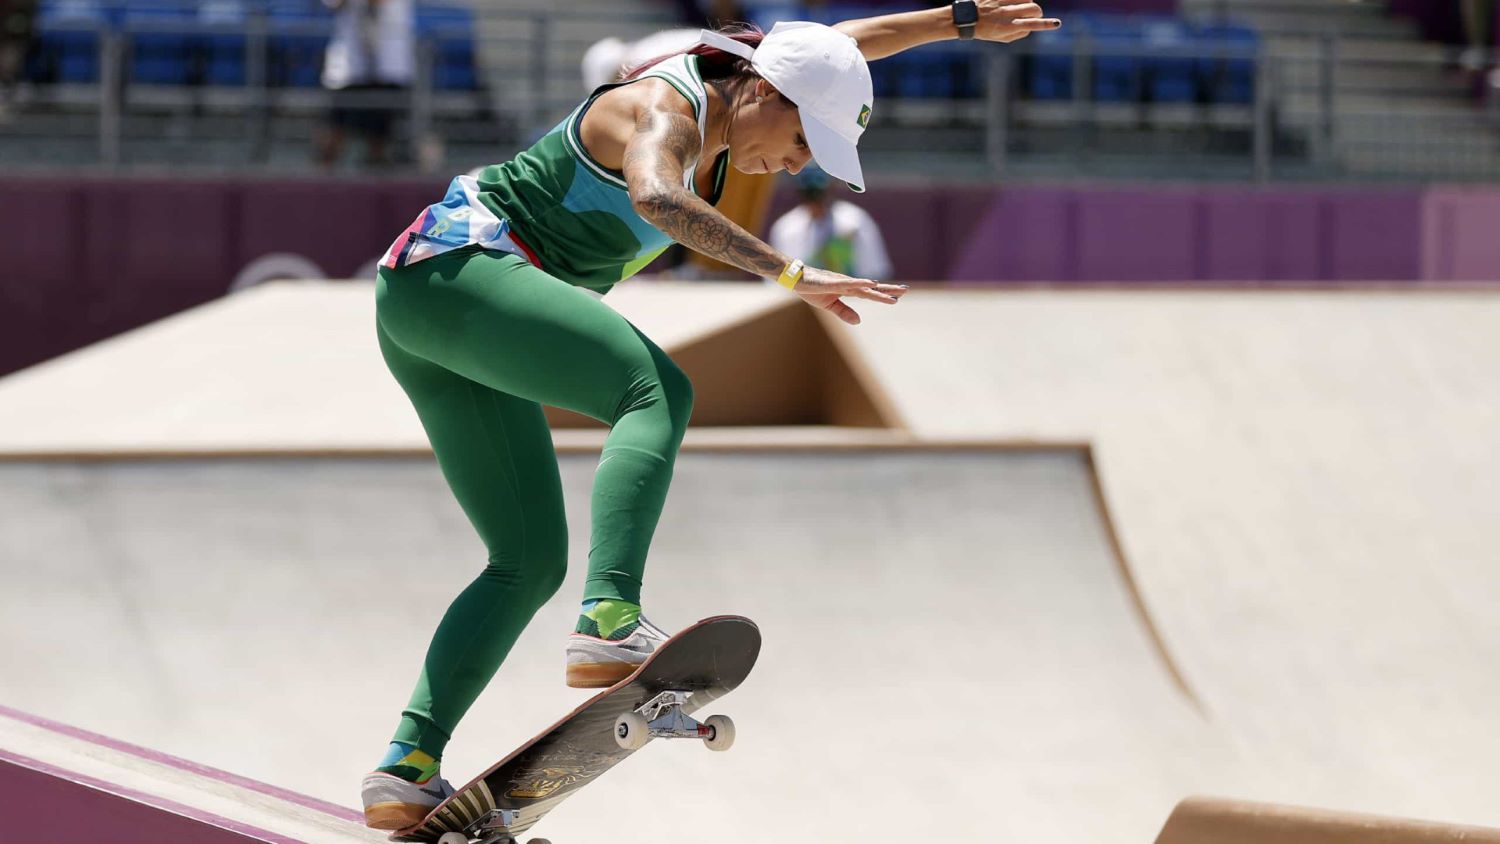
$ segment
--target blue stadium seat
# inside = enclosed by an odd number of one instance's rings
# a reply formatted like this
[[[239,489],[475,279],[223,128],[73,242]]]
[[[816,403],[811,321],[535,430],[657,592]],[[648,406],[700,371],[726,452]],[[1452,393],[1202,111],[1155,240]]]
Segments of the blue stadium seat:
[[[435,46],[433,86],[441,90],[474,90],[480,87],[473,38],[475,26],[473,11],[466,5],[424,3],[416,7],[416,24],[419,37],[432,39]]]
[[[1143,92],[1144,62],[1140,52],[1146,44],[1140,24],[1126,16],[1098,15],[1089,18],[1088,33],[1095,46],[1096,53],[1093,63],[1093,96],[1097,102],[1132,102],[1140,100]]]
[[[267,11],[269,28],[268,41],[269,60],[267,72],[270,84],[281,87],[319,87],[321,83],[321,72],[332,15],[319,0],[271,0]]]
[[[1197,28],[1176,16],[1128,16],[1083,12],[1070,14],[1063,30],[1031,36],[1033,44],[1055,49],[1030,54],[1025,70],[1025,91],[1034,100],[1065,100],[1075,96],[1073,55],[1056,52],[1056,48],[1071,49],[1078,39],[1087,38],[1096,44],[1091,95],[1100,102],[1133,102],[1145,100],[1167,103],[1215,102],[1250,103],[1254,95],[1254,60],[1247,57],[1210,57],[1215,49],[1253,50],[1260,38],[1252,27],[1220,25]]]
[[[1142,41],[1150,53],[1145,63],[1149,100],[1161,103],[1191,103],[1198,99],[1197,63],[1188,51],[1206,46],[1195,39],[1192,29],[1182,20],[1172,17],[1155,17],[1142,20]]]
[[[895,63],[879,62],[870,66],[872,86],[875,97],[882,98],[896,95],[904,71],[899,61],[891,60]]]
[[[1031,98],[1037,100],[1064,100],[1073,98],[1074,86],[1074,58],[1071,52],[1075,45],[1075,30],[1071,22],[1061,30],[1034,34],[1029,39],[1045,50],[1032,54],[1025,72],[1026,90]]]
[[[245,33],[250,10],[245,0],[204,0],[198,7],[198,23],[204,28],[201,40],[203,52],[202,80],[206,85],[239,86],[246,84],[248,40]]]
[[[55,81],[65,83],[90,83],[99,81],[100,31],[110,24],[103,4],[95,0],[44,0],[38,6],[36,18],[36,43],[30,67],[30,77],[38,81]]]
[[[931,73],[940,80],[940,88],[932,95],[947,98],[972,99],[983,95],[985,87],[985,56],[981,45],[951,40],[925,46],[910,55],[922,57],[933,65]]]
[[[1232,56],[1220,58],[1203,57],[1197,61],[1197,73],[1200,81],[1212,102],[1247,104],[1255,101],[1255,61],[1247,56]],[[1199,42],[1203,52],[1211,52],[1216,45],[1243,53],[1257,49],[1261,40],[1259,34],[1253,27],[1231,24],[1205,25],[1198,30]]]
[[[135,83],[165,85],[186,85],[193,79],[192,55],[196,46],[196,11],[190,4],[171,0],[133,0],[123,6],[123,28],[129,39],[130,48],[129,79]]]
[[[809,20],[817,22],[829,23],[820,16],[815,17],[819,9],[808,9],[798,0],[742,0],[741,4],[747,20],[766,31],[770,30],[776,21],[789,20]]]

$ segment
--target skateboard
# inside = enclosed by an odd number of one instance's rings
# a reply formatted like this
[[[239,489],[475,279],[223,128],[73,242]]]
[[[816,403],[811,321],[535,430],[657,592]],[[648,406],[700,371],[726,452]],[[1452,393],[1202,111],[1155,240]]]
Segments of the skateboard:
[[[510,844],[571,795],[646,745],[653,738],[690,738],[702,740],[710,750],[727,750],[734,742],[734,725],[728,717],[716,714],[699,722],[690,715],[739,686],[753,667],[762,644],[759,629],[751,620],[737,616],[716,616],[697,622],[668,639],[631,675],[594,696],[434,808],[421,823],[390,833],[393,841],[445,844]],[[547,844],[544,839],[532,839],[531,844]]]

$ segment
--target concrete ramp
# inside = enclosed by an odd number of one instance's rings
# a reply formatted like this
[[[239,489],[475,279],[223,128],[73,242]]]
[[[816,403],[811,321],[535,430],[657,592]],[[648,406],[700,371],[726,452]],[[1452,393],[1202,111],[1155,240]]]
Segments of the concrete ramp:
[[[1092,291],[950,292],[907,296],[896,309],[875,309],[853,335],[917,436],[956,436],[981,431],[1006,439],[1075,439],[1090,442],[1144,598],[1210,718],[1262,773],[1247,787],[1227,788],[1209,779],[1189,789],[1264,801],[1500,827],[1500,709],[1500,508],[1500,378],[1491,362],[1500,356],[1500,294],[1479,292],[1290,292]]]
[[[694,742],[654,746],[572,800],[534,831],[558,841],[763,840],[767,834],[851,843],[919,832],[931,840],[1146,841],[1202,770],[1234,765],[1163,663],[1114,554],[1085,450],[950,449],[687,451],[683,455],[649,569],[645,599],[653,618],[671,628],[720,611],[746,614],[761,623],[766,644],[756,673],[718,707],[739,723],[740,741],[729,754],[709,754]],[[0,607],[0,676],[28,678],[0,688],[0,701],[348,806],[393,728],[439,614],[482,565],[484,553],[428,457],[0,463],[0,560],[7,581]],[[455,738],[444,770],[466,779],[569,709],[584,695],[562,685],[563,646],[580,597],[593,453],[562,456],[575,551],[570,581],[537,618]]]
[[[1184,801],[1173,811],[1155,844],[1441,844],[1500,844],[1500,830],[1279,805],[1255,803],[1218,798],[1194,797]]]
[[[723,389],[755,384],[785,391],[789,364],[766,348],[839,357],[798,388],[857,381],[874,412],[786,418],[774,429],[692,428],[649,571],[648,611],[668,627],[716,612],[744,612],[764,624],[766,656],[748,685],[725,702],[746,737],[722,759],[674,746],[642,756],[538,831],[561,840],[758,839],[773,831],[836,842],[921,834],[941,841],[1146,842],[1185,793],[1499,826],[1500,678],[1500,447],[1500,297],[1493,291],[916,291],[895,308],[866,308],[859,328],[832,327],[814,344],[786,308],[785,292],[759,286],[625,285],[609,302]],[[346,805],[396,719],[437,616],[481,565],[482,549],[431,465],[417,420],[372,351],[368,289],[286,284],[241,295],[0,381],[1,454],[0,523],[0,701]],[[599,431],[556,430],[573,521],[575,577],[540,615],[456,738],[447,769],[461,777],[486,765],[580,700],[561,685],[562,637],[572,624],[587,536],[587,493]],[[1085,444],[1075,448],[920,450],[913,440]]]
[[[238,844],[245,842],[329,844],[385,840],[381,834],[364,828],[357,812],[221,771],[8,708],[0,706],[0,816],[13,839],[62,843],[107,841],[113,844],[160,844],[164,842],[192,842],[196,844]]]

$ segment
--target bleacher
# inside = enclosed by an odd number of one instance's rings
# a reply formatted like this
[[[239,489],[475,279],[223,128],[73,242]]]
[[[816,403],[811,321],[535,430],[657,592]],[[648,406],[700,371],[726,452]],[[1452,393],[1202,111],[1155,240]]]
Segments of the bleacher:
[[[1034,101],[1072,100],[1083,94],[1098,102],[1131,102],[1248,104],[1254,99],[1254,55],[1261,38],[1253,27],[1220,21],[1198,22],[1170,15],[1088,13],[1069,12],[1064,29],[1035,35],[1015,47],[1026,56],[1021,69],[1023,94]],[[975,99],[985,94],[987,44],[945,41],[870,64],[875,96],[914,99]],[[773,19],[806,19],[828,24],[890,11],[890,6],[823,4],[804,7],[779,1],[753,5],[753,17],[767,29]],[[1075,49],[1085,40],[1093,57],[1088,67],[1091,81],[1086,92],[1076,91]]]
[[[108,32],[122,35],[127,52],[126,75],[128,83],[163,86],[243,86],[251,80],[257,32],[264,36],[266,82],[274,87],[309,88],[319,87],[323,54],[332,26],[332,12],[318,0],[68,0],[41,0],[36,19],[36,43],[26,73],[31,82],[91,84],[101,80],[101,41]],[[463,91],[478,89],[480,80],[472,36],[475,26],[473,10],[465,3],[422,2],[416,5],[417,39],[433,49],[433,87],[438,90]]]
[[[1264,178],[1272,169],[1298,179],[1372,172],[1480,174],[1493,179],[1500,169],[1492,119],[1474,109],[1473,90],[1447,70],[1442,45],[1420,43],[1409,23],[1386,15],[1381,4],[1315,0],[1183,0],[1171,15],[1153,0],[1107,0],[1133,13],[1057,9],[1066,26],[1008,45],[947,40],[871,64],[879,125],[861,147],[879,166],[940,174],[966,174],[980,167],[1050,176],[1174,174],[1189,166],[1206,177]],[[12,96],[10,129],[0,135],[0,153],[14,162],[298,167],[328,107],[320,72],[334,17],[320,0],[40,0],[25,84]],[[577,57],[605,34],[632,39],[675,25],[675,5],[664,0],[575,0],[565,8],[539,0],[415,0],[419,80],[391,102],[404,109],[400,138],[441,140],[450,161],[476,162],[530,142],[583,97]],[[827,23],[912,8],[899,0],[750,0],[749,18],[767,29],[777,20],[808,19]]]
[[[1034,35],[1023,76],[1025,93],[1034,100],[1066,100],[1078,97],[1078,67],[1074,54],[1082,41],[1093,56],[1088,69],[1091,82],[1086,95],[1098,102],[1130,102],[1248,104],[1254,100],[1255,54],[1261,38],[1253,27],[1222,22],[1198,23],[1172,16],[1073,13],[1065,29]]]
[[[126,38],[128,83],[147,85],[182,86],[241,86],[250,82],[255,32],[264,32],[266,82],[273,87],[316,88],[333,13],[317,0],[42,0],[37,16],[37,46],[29,61],[28,76],[33,82],[94,83],[100,79],[100,40],[105,32],[118,32]],[[1022,95],[1037,101],[1070,100],[1084,94],[1099,102],[1249,103],[1254,97],[1254,52],[1260,40],[1254,28],[1218,22],[1200,23],[1164,15],[1120,15],[1074,12],[1063,30],[1035,35],[1020,47],[1026,58],[1021,67]],[[985,95],[985,45],[950,40],[875,63],[871,67],[876,97],[912,99],[976,99]],[[474,42],[475,12],[464,2],[422,2],[417,5],[418,38],[431,44],[433,88],[450,91],[474,90],[481,85]],[[885,11],[878,5],[818,5],[806,7],[778,2],[751,7],[767,28],[772,19],[798,18],[828,23]],[[1075,48],[1086,39],[1092,52],[1087,92],[1077,90]]]

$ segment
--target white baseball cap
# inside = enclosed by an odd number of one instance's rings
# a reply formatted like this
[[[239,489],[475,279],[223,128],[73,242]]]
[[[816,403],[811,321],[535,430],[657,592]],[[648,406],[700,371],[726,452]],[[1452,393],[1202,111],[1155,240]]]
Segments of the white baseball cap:
[[[756,48],[711,30],[702,30],[699,42],[751,60],[752,68],[798,107],[805,138],[818,165],[829,174],[846,182],[853,191],[864,192],[864,181],[856,146],[869,121],[874,98],[868,64],[851,36],[818,22],[777,22]]]

